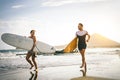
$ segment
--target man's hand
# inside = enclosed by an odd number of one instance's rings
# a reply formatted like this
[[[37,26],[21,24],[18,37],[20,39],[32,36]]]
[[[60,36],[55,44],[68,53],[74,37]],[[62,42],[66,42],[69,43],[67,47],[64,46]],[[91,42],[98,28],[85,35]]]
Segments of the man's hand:
[[[29,50],[32,51],[33,51],[33,49]]]

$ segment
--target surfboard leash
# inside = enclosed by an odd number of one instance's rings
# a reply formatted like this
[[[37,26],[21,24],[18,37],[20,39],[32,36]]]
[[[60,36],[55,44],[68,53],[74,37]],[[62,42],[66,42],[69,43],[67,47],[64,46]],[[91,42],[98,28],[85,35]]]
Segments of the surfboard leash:
[[[35,46],[37,49],[39,53],[41,53],[37,46]]]

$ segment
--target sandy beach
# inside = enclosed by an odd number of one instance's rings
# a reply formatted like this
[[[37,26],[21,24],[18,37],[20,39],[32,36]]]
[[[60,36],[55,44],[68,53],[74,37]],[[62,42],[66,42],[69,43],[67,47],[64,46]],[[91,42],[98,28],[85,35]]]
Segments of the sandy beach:
[[[110,50],[102,49],[96,49],[94,50],[89,50],[86,52],[87,70],[86,72],[84,68],[81,69],[80,67],[81,63],[81,57],[79,54],[73,53],[75,54],[58,55],[52,56],[54,55],[49,56],[45,56],[39,55],[37,57],[38,67],[39,67],[37,72],[36,72],[33,70],[29,70],[29,65],[25,60],[25,56],[23,55],[18,56],[12,55],[14,57],[10,58],[11,57],[5,58],[8,56],[3,57],[3,54],[0,58],[0,80],[120,80],[120,59],[120,54],[119,56],[120,51],[117,49],[113,50],[109,49]]]

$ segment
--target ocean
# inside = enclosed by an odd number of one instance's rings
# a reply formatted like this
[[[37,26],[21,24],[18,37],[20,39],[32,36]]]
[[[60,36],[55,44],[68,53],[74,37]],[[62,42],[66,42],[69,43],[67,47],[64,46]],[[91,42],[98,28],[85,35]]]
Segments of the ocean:
[[[105,72],[102,75],[101,70],[102,72],[104,68],[105,69],[107,74],[107,70],[110,73],[110,72],[112,73],[108,75],[106,76],[111,76],[109,77],[120,79],[119,75],[120,73],[120,48],[88,48],[86,51],[86,61],[88,66],[87,69],[90,70],[94,69],[95,72],[96,70],[96,75],[99,74],[104,76]],[[0,75],[4,73],[6,73],[13,70],[24,69],[29,69],[30,66],[25,59],[25,58],[27,51],[23,50],[0,50]],[[41,70],[45,68],[52,67],[68,66],[72,66],[75,65],[80,66],[81,64],[81,57],[79,53],[65,53],[67,54],[51,55],[37,55],[36,61],[37,61],[39,69],[41,69]],[[112,66],[110,67],[107,66]]]

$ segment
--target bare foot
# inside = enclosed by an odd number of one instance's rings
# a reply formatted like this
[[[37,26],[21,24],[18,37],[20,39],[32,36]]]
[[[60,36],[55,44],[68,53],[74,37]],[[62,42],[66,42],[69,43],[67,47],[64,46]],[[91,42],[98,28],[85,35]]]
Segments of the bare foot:
[[[82,66],[79,67],[82,68],[84,67],[85,71],[87,71],[87,65],[85,61],[84,65],[83,63]]]
[[[82,68],[85,66],[85,63],[84,63],[79,67]]]
[[[83,68],[84,66],[85,65],[81,65],[80,68]]]
[[[30,69],[32,69],[34,66],[35,65],[31,65]]]
[[[38,71],[38,69],[33,70],[36,71]]]

